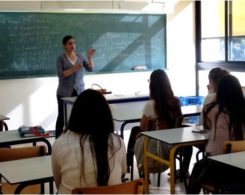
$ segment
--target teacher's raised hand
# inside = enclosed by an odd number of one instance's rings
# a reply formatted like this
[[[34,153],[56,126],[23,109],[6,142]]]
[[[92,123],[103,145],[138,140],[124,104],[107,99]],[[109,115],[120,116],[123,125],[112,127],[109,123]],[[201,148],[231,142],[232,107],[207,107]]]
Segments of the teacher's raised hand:
[[[93,57],[95,55],[96,51],[94,48],[89,48],[87,52],[88,59]]]

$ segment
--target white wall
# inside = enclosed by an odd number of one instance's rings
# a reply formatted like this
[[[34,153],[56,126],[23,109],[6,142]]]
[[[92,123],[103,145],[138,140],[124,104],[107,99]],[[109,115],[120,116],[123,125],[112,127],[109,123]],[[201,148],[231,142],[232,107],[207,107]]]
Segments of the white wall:
[[[49,77],[45,78],[16,79],[8,80],[0,80],[0,87],[1,91],[0,100],[0,113],[11,118],[7,123],[10,129],[17,129],[21,124],[32,125],[41,125],[47,129],[54,129],[57,114],[56,95],[56,90],[58,82],[57,77]],[[167,16],[167,69],[174,91],[176,95],[195,95],[195,66],[194,21],[194,5],[192,1],[180,1],[175,6],[174,13]],[[142,93],[148,93],[148,79],[151,72],[144,72],[142,73],[101,74],[87,75],[85,77],[86,87],[89,88],[94,83],[98,83],[114,93],[121,94],[123,93],[128,94],[140,91]],[[0,2],[1,9],[11,9],[12,5],[8,4],[2,5],[3,2]],[[30,9],[31,2],[27,2],[28,7],[25,9]],[[34,9],[38,9],[38,5],[33,3]],[[23,10],[26,5],[21,4]]]

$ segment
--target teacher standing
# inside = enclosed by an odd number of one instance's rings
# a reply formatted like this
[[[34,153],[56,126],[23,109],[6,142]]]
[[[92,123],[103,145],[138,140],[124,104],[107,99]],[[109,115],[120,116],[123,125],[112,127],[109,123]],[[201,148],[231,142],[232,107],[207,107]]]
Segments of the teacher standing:
[[[67,97],[78,96],[85,88],[83,72],[84,68],[88,71],[93,71],[94,66],[92,58],[95,53],[95,49],[90,48],[87,52],[87,60],[80,54],[75,52],[76,45],[75,40],[71,35],[68,35],[63,38],[62,42],[65,50],[65,53],[58,57],[56,64],[57,72],[59,80],[57,91],[58,113],[56,124],[56,139],[60,136],[63,130],[64,126],[64,115],[63,102],[62,98]]]

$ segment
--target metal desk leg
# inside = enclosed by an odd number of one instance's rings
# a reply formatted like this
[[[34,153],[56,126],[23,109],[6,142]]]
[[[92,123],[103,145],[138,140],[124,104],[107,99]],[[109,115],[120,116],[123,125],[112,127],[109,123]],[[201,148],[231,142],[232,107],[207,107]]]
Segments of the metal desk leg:
[[[47,155],[51,155],[52,151],[52,147],[50,143],[47,139],[43,138],[42,142],[43,140],[44,144],[45,142],[48,148],[48,150]]]
[[[121,138],[124,139],[124,128],[127,124],[132,123],[140,122],[140,119],[132,119],[130,120],[125,120],[122,124],[120,130]]]
[[[41,186],[41,194],[44,194],[45,192],[45,186],[44,185],[46,184],[42,183],[40,184]]]
[[[4,122],[3,121],[3,126],[5,129],[5,131],[8,131],[8,127],[6,123]]]
[[[189,146],[193,146],[201,144],[204,144],[206,141],[205,142],[201,141],[196,141],[198,142],[190,143],[177,144],[172,147],[170,151],[170,159],[169,163],[170,171],[170,193],[173,194],[175,193],[175,172],[174,174],[175,170],[175,156],[177,149],[182,147]]]
[[[49,180],[49,186],[50,194],[54,194],[53,181],[52,179],[50,182]]]
[[[33,141],[33,146],[36,146],[37,144],[37,142],[44,142],[47,146],[48,152],[47,150],[47,155],[51,155],[52,151],[52,147],[49,141],[45,138],[41,138],[41,141],[40,139],[37,141]]]

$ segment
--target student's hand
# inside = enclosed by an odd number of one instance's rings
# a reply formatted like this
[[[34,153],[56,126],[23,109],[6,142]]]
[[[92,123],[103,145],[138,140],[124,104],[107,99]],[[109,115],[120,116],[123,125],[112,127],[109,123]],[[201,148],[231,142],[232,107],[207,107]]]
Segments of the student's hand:
[[[90,59],[95,55],[96,51],[94,48],[89,48],[87,52],[88,59]]]

